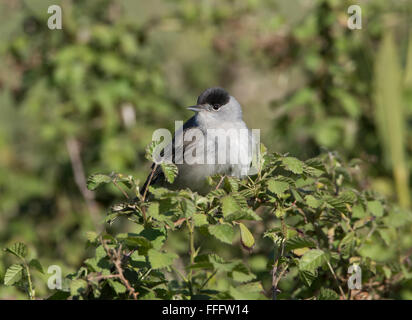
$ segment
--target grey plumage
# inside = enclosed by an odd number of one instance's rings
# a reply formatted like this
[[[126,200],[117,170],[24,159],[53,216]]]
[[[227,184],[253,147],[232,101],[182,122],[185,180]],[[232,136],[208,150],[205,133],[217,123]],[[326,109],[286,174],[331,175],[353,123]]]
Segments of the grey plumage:
[[[240,105],[234,97],[229,95],[227,91],[221,88],[209,88],[198,97],[196,106],[187,108],[196,112],[175,134],[173,140],[165,147],[164,151],[170,149],[172,156],[172,162],[176,164],[178,168],[178,174],[172,186],[166,182],[162,171],[159,166],[156,169],[150,183],[163,186],[174,189],[189,188],[202,194],[208,192],[209,188],[206,183],[206,177],[216,174],[222,174],[240,177],[245,176],[250,165],[252,156],[252,135],[242,118],[242,110]],[[236,140],[234,144],[226,143],[226,150],[224,145],[206,133],[211,129],[222,129],[226,132],[242,129],[247,132],[247,138]],[[197,155],[196,152],[202,149],[204,158],[215,150],[215,163],[193,164],[188,163],[188,155],[194,154],[200,158],[202,154]],[[230,147],[236,148],[233,151],[243,154],[247,154],[247,162],[239,163],[232,163],[230,157]],[[206,138],[201,144],[201,139],[186,140],[197,132],[198,128]],[[226,156],[225,163],[218,163],[218,153],[220,149],[227,153],[223,156]],[[178,136],[183,137],[183,144],[175,143]],[[144,191],[151,177],[150,173],[142,189]],[[175,150],[175,144],[183,148],[183,153],[179,148]]]

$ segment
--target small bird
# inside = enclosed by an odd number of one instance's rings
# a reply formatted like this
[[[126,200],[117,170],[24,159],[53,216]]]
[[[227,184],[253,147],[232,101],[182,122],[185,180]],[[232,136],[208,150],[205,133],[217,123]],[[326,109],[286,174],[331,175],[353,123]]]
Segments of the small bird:
[[[169,150],[172,155],[172,161],[178,167],[178,174],[172,185],[167,183],[161,168],[157,166],[154,174],[150,173],[143,187],[142,192],[147,188],[149,183],[167,187],[171,189],[181,189],[188,188],[201,194],[205,194],[211,190],[206,181],[207,177],[217,174],[233,176],[240,178],[247,175],[252,159],[252,150],[253,136],[242,118],[242,108],[238,101],[224,89],[219,87],[214,87],[205,90],[197,99],[197,104],[187,108],[195,112],[194,116],[187,120],[181,128],[176,131],[173,140],[161,151]],[[234,161],[231,157],[231,151],[245,157],[242,161]],[[219,134],[227,135],[232,141],[225,141],[218,136],[209,134],[214,130]],[[243,131],[246,135],[234,137],[228,133]],[[198,160],[189,163],[189,157]],[[199,138],[199,132],[204,136]],[[155,165],[153,162],[152,171]]]

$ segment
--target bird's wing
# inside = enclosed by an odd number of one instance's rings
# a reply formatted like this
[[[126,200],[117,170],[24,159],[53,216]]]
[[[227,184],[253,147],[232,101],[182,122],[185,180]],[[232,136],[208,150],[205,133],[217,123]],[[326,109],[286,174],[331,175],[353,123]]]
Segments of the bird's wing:
[[[167,145],[165,147],[159,154],[163,157],[165,150],[170,150],[172,157],[172,163],[182,163],[183,158],[186,147],[190,147],[193,141],[185,141],[184,138],[185,134],[191,129],[195,128],[197,125],[195,117],[194,116],[190,119],[176,132],[174,137],[171,142]],[[154,162],[151,167],[151,171],[148,176],[141,190],[142,195],[147,187],[148,189],[149,180],[151,185],[156,184],[160,184],[165,182],[165,177],[162,170],[160,166],[157,165],[152,177],[152,173],[154,169],[156,164]],[[182,141],[179,145],[175,146],[176,139],[176,135],[180,134],[181,130],[183,130]]]

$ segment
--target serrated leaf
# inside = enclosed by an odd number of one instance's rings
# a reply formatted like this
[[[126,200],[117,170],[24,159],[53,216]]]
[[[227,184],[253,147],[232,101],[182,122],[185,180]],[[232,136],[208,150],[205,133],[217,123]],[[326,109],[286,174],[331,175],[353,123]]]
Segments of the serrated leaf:
[[[281,159],[284,166],[286,170],[290,171],[296,174],[301,174],[303,173],[304,163],[298,159],[294,157],[286,157],[282,159]]]
[[[223,219],[227,222],[243,220],[251,220],[258,221],[262,220],[253,210],[248,208],[249,209],[243,209],[234,213],[230,214]]]
[[[86,232],[86,237],[90,243],[91,241],[92,243],[97,241],[98,235],[97,233],[93,231],[88,231],[90,232]]]
[[[171,265],[176,258],[177,260],[178,256],[174,253],[164,253],[154,249],[150,249],[148,252],[148,258],[151,265],[153,269],[158,269],[167,267]]]
[[[326,288],[321,288],[318,298],[318,300],[339,300],[339,295],[334,291],[330,289]]]
[[[188,199],[184,198],[181,203],[184,215],[186,216],[184,217],[192,217],[196,212],[196,206],[194,202]]]
[[[12,285],[16,283],[21,280],[23,272],[23,266],[20,264],[13,264],[7,269],[4,278],[4,284],[8,286]]]
[[[383,214],[384,210],[382,205],[380,201],[375,200],[373,201],[368,201],[367,204],[367,208],[370,213],[376,217],[380,217],[384,215]]]
[[[307,238],[296,236],[295,235],[294,237],[287,239],[285,243],[285,248],[286,252],[291,251],[296,249],[305,248],[315,248],[316,246],[315,242],[312,240]]]
[[[234,231],[232,226],[228,224],[218,224],[214,225],[210,225],[208,228],[210,234],[214,236],[219,240],[225,243],[232,244],[234,235]]]
[[[256,278],[256,275],[255,275],[248,270],[248,268],[242,263],[238,263],[231,273],[231,277],[236,281],[241,282],[247,282],[252,280]]]
[[[87,187],[88,189],[93,191],[94,190],[102,184],[106,184],[111,182],[112,180],[112,178],[110,176],[102,174],[96,174],[89,176],[89,177],[87,181]]]
[[[88,285],[86,281],[82,279],[76,279],[72,281],[70,285],[70,292],[71,296],[79,296],[85,293]]]
[[[225,196],[220,199],[220,200],[222,208],[222,212],[224,217],[237,212],[241,209],[239,205],[235,199],[231,196]]]
[[[147,215],[150,217],[157,219],[159,216],[159,203],[157,202],[151,202],[147,210]]]
[[[10,253],[21,259],[23,259],[26,257],[27,253],[28,252],[27,247],[24,243],[18,242],[19,243],[15,243],[11,246],[6,248],[5,251]]]
[[[272,178],[267,181],[267,186],[269,190],[270,191],[274,193],[279,197],[283,196],[285,191],[286,191],[289,189],[289,185],[287,182],[283,181],[279,181],[273,178]]]
[[[310,287],[313,282],[317,277],[317,273],[315,270],[314,272],[307,270],[299,270],[299,277],[304,284],[308,287]]]
[[[367,216],[364,209],[362,205],[354,205],[352,209],[352,217],[361,219],[366,217]]]
[[[194,214],[192,218],[193,218],[194,224],[197,228],[198,227],[209,224],[208,223],[207,218],[207,216],[203,214]]]
[[[32,259],[29,263],[29,266],[34,268],[43,274],[44,274],[44,271],[42,266],[40,262],[36,259]]]
[[[162,162],[160,165],[166,179],[168,183],[173,183],[178,173],[178,169],[176,165],[173,163],[166,163]]]
[[[223,181],[223,188],[228,192],[237,192],[239,188],[239,185],[237,180],[233,177],[225,176],[224,180]]]
[[[143,236],[131,235],[127,234],[123,237],[120,233],[117,237],[117,239],[121,240],[123,243],[132,248],[137,249],[140,255],[146,255],[149,249],[153,247],[152,243],[144,237]]]
[[[299,270],[307,270],[312,272],[316,271],[317,268],[323,266],[326,262],[327,260],[325,252],[319,249],[313,249],[306,252],[299,261]]]
[[[251,248],[254,246],[255,242],[254,238],[252,234],[249,230],[243,223],[239,223],[240,230],[241,236],[241,241],[243,246],[250,249]]]
[[[306,204],[310,207],[315,209],[320,207],[322,205],[322,201],[318,199],[311,195],[307,195],[305,198]]]
[[[116,293],[116,294],[120,294],[125,293],[127,289],[126,288],[123,284],[117,281],[110,279],[108,281],[109,285],[113,288]]]

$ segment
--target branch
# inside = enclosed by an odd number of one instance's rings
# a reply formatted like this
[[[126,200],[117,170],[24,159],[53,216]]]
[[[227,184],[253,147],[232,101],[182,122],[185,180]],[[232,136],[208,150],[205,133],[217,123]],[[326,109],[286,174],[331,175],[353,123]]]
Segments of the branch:
[[[80,150],[78,141],[74,138],[66,138],[66,144],[67,150],[69,155],[74,176],[75,182],[85,201],[92,219],[94,225],[96,229],[100,229],[99,225],[99,219],[100,221],[98,206],[95,200],[94,193],[87,189],[87,184],[83,165],[80,154]]]
[[[117,273],[115,276],[120,279],[120,281],[124,284],[128,291],[131,296],[136,300],[139,293],[135,291],[135,289],[131,286],[129,282],[124,276],[122,266],[122,248],[121,244],[117,250],[116,250],[108,248],[107,244],[105,241],[101,240],[101,242],[109,258],[114,265],[116,269]]]

